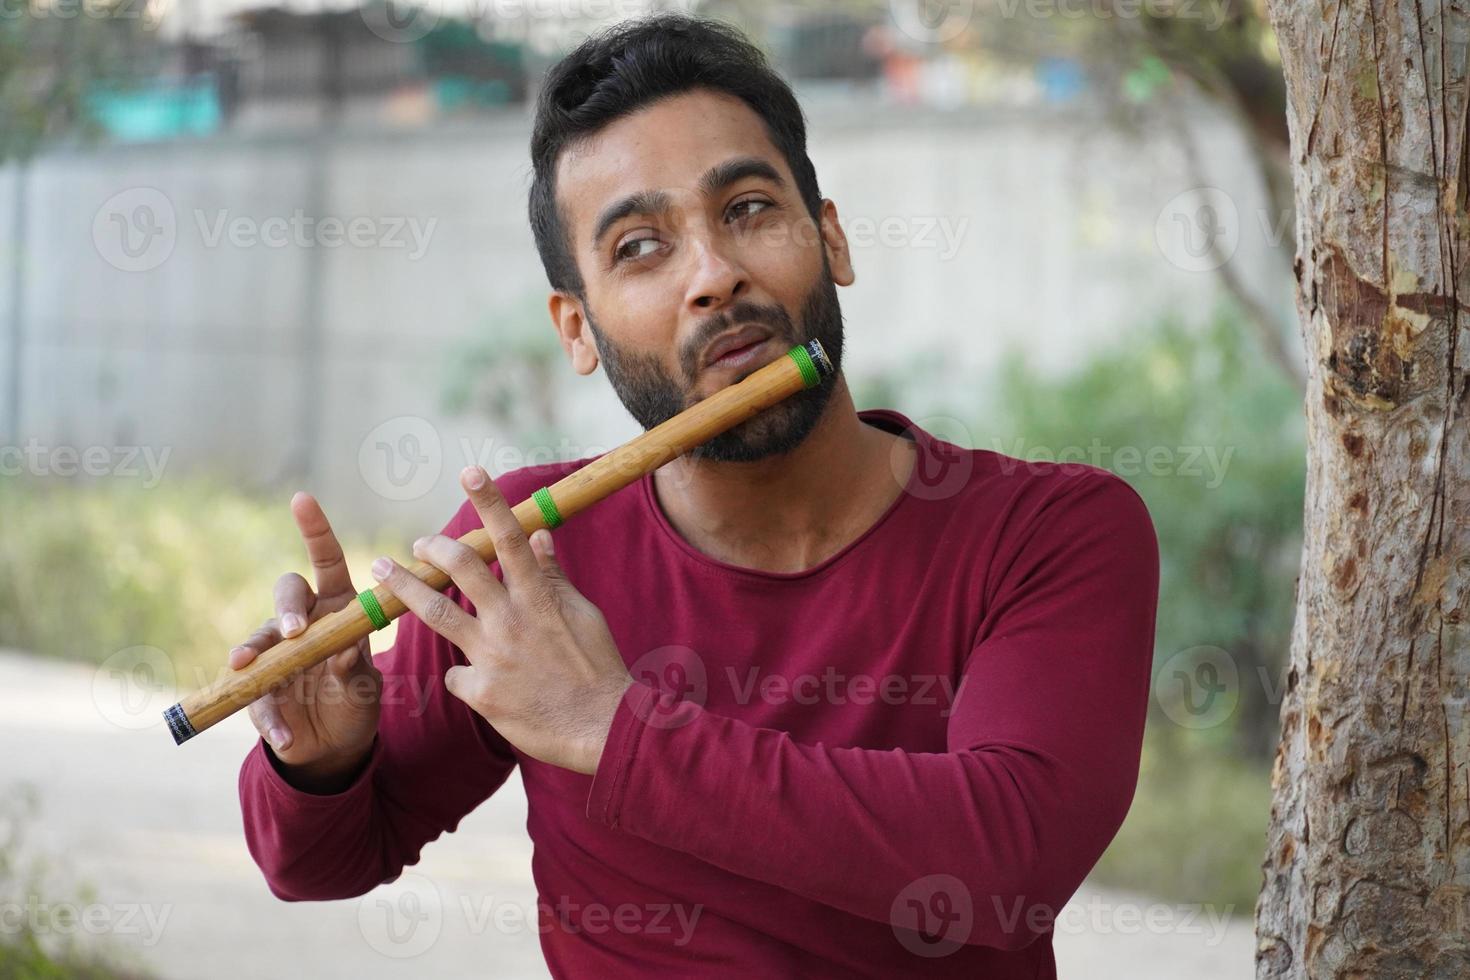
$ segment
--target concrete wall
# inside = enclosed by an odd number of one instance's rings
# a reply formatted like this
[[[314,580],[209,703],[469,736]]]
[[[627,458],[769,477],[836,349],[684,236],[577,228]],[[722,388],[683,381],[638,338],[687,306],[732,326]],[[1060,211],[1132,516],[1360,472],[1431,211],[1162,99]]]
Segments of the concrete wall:
[[[19,276],[0,276],[0,437],[8,447],[57,446],[167,449],[167,476],[209,470],[286,498],[298,486],[318,492],[341,523],[389,520],[410,528],[437,527],[462,499],[454,474],[477,453],[497,473],[533,451],[578,456],[615,446],[640,432],[600,375],[577,377],[553,349],[545,383],[514,370],[487,372],[481,396],[506,388],[521,407],[500,418],[447,412],[440,395],[468,346],[547,349],[553,335],[541,312],[546,287],[525,220],[528,121],[516,113],[467,128],[404,132],[346,131],[326,142],[308,137],[234,138],[51,154],[32,163],[19,195],[15,168],[0,169],[0,248],[24,261]],[[1123,135],[1080,113],[913,115],[853,112],[808,103],[817,173],[854,239],[858,282],[844,292],[849,375],[857,384],[939,353],[943,368],[894,406],[916,418],[938,409],[977,413],[1003,345],[1022,342],[1050,369],[1065,370],[1117,334],[1172,307],[1201,320],[1218,292],[1217,277],[1155,234],[1175,226],[1168,202],[1197,183],[1166,135]],[[1241,277],[1290,316],[1291,228],[1277,229],[1241,140],[1218,118],[1193,112],[1208,175],[1235,209],[1233,259]],[[221,217],[291,236],[289,221],[295,211],[370,220],[369,244],[272,244],[210,237]],[[406,227],[393,231],[397,219],[416,219],[429,236],[421,255]]]

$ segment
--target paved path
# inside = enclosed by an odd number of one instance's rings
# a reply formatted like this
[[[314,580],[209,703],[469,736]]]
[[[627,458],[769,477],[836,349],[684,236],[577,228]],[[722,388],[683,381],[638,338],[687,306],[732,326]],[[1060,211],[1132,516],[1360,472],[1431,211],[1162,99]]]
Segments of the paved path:
[[[91,883],[97,891],[77,932],[98,934],[117,957],[143,965],[162,978],[297,976],[317,978],[545,978],[535,923],[525,798],[516,776],[463,822],[457,832],[428,845],[419,864],[361,899],[320,903],[284,903],[271,896],[243,843],[236,782],[240,762],[255,737],[246,717],[239,713],[180,749],[155,719],[174,696],[162,690],[148,702],[111,672],[0,651],[0,795],[28,782],[40,793],[40,816],[28,830],[28,849],[58,867],[57,879]],[[1214,922],[1205,912],[1131,896],[1086,883],[1060,917],[1056,938],[1059,977],[1093,980],[1245,980],[1252,975],[1250,915]],[[41,900],[76,899],[77,890],[53,887]],[[19,909],[0,907],[13,920]]]

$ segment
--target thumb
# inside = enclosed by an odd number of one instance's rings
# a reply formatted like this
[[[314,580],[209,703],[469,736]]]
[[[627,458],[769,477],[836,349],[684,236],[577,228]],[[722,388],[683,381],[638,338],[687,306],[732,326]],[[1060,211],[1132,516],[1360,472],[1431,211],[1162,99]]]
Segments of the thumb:
[[[559,590],[572,588],[571,584],[555,555],[552,535],[549,530],[542,528],[535,531],[529,539],[541,567],[548,580]]]
[[[447,669],[444,675],[445,686],[449,693],[462,701],[467,701],[471,667],[463,665],[453,665]]]

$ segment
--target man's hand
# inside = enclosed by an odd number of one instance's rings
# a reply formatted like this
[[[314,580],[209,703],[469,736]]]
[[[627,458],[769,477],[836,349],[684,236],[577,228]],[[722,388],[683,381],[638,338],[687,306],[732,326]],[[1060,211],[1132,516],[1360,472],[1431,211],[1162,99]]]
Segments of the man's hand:
[[[369,754],[378,726],[383,679],[373,660],[367,638],[284,681],[249,706],[250,719],[288,771],[288,782],[309,792],[328,793],[344,790]],[[274,593],[276,616],[263,624],[252,636],[229,652],[228,662],[231,669],[243,669],[260,653],[303,632],[309,624],[354,602],[356,595],[342,549],[318,502],[311,495],[299,491],[289,503],[315,573],[316,591],[297,573],[286,573],[277,580]]]
[[[443,570],[475,607],[475,617],[385,556],[374,561],[372,571],[420,620],[463,652],[470,666],[453,666],[444,674],[447,689],[483,716],[511,743],[533,758],[589,775],[595,773],[617,705],[632,681],[601,612],[572,586],[553,555],[550,532],[542,528],[528,540],[511,508],[482,468],[474,465],[461,472],[461,482],[493,541],[504,581],[500,581],[474,549],[444,534],[421,538],[413,546],[413,555]]]

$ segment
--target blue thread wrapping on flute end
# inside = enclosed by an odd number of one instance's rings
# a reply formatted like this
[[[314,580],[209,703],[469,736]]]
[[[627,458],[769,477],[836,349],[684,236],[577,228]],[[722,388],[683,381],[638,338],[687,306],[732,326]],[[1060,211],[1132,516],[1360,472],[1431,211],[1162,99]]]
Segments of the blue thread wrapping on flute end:
[[[386,627],[390,621],[383,612],[377,598],[370,588],[358,594],[357,599],[373,626],[374,630],[380,630]]]
[[[542,514],[548,528],[555,528],[562,524],[563,520],[552,497],[548,488],[542,487],[534,492],[532,496]]]
[[[822,379],[830,377],[835,373],[833,365],[825,349],[819,340],[813,339],[804,346],[806,350]]]
[[[163,714],[176,744],[181,744],[198,733],[194,728],[184,712],[180,704],[175,704],[166,710]]]

